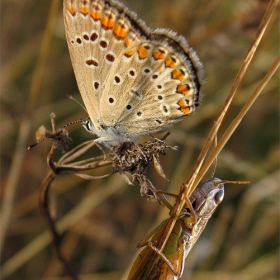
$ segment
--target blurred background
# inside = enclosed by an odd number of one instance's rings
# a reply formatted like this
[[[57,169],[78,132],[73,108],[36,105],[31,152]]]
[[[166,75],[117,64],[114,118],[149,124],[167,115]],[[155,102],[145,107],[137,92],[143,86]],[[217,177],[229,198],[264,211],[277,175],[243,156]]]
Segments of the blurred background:
[[[69,94],[80,100],[65,38],[61,0],[3,0],[1,7],[1,189],[2,211],[1,221],[2,279],[68,279],[53,252],[47,227],[38,209],[38,198],[40,185],[48,171],[46,156],[51,145],[48,140],[27,152],[27,146],[35,142],[35,133],[39,126],[44,125],[51,131],[49,114],[55,112],[57,127],[87,116],[84,110],[76,103],[68,99]],[[224,200],[211,219],[198,242],[187,258],[182,279],[278,279],[279,275],[279,71],[268,84],[220,155],[215,176],[222,179],[251,181],[251,185],[226,185]],[[186,37],[189,43],[196,51],[204,66],[206,83],[203,88],[203,102],[196,115],[188,117],[173,127],[166,143],[179,146],[179,152],[170,150],[167,155],[161,158],[161,163],[170,183],[164,181],[150,165],[148,177],[157,188],[177,194],[181,185],[190,175],[206,135],[221,109],[234,78],[253,40],[268,3],[264,0],[237,0],[233,2],[217,0],[184,1],[180,0],[123,0],[123,2],[151,27],[169,28]],[[132,262],[140,251],[135,247],[148,232],[168,216],[168,211],[140,196],[139,186],[128,186],[118,173],[107,179],[95,181],[86,181],[73,175],[57,176],[51,188],[51,199],[57,211],[57,220],[65,222],[63,233],[62,249],[74,271],[83,279],[125,279]],[[279,53],[279,14],[275,13],[221,129],[220,136],[273,63]],[[67,127],[74,142],[72,148],[93,137],[78,124]],[[110,167],[94,171],[90,175],[102,175],[111,171]],[[86,156],[100,155],[100,151],[95,147]],[[58,149],[55,153],[56,160],[62,155]],[[149,140],[143,137],[141,141]]]

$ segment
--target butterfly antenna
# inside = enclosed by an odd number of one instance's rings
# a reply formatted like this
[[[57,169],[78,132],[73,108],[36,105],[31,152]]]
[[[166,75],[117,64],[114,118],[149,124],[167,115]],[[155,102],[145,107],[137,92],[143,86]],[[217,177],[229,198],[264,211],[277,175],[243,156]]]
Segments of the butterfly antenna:
[[[34,147],[36,146],[45,140],[47,138],[43,138],[37,141],[38,142],[31,144],[33,145],[28,146],[27,150],[28,149],[29,150]]]
[[[68,123],[64,125],[57,129],[62,129],[74,124],[81,123],[83,123],[84,120],[80,119],[80,120],[73,121]]]
[[[76,99],[71,95],[69,95],[69,99],[73,100],[74,101],[78,104],[88,113],[88,112],[84,105],[82,104]]]
[[[70,122],[64,125],[57,129],[55,127],[55,123],[54,121],[55,115],[53,112],[51,115],[52,133],[48,131],[47,130],[44,126],[39,127],[39,128],[36,133],[36,138],[40,140],[31,145],[27,148],[29,150],[42,142],[46,139],[52,139],[57,142],[61,142],[65,144],[68,144],[72,142],[72,139],[68,136],[68,132],[65,128],[71,125],[79,123],[83,123],[82,119]]]

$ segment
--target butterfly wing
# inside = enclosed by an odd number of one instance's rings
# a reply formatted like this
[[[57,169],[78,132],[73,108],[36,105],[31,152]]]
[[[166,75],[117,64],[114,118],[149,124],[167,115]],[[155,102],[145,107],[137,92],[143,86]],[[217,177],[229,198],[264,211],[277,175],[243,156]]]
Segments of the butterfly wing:
[[[100,110],[100,101],[104,91],[105,84],[108,74],[113,71],[111,69],[120,54],[129,45],[145,38],[145,28],[141,28],[141,32],[133,27],[132,24],[136,19],[136,15],[131,12],[127,15],[128,11],[119,3],[108,1],[92,0],[85,1],[77,0],[64,0],[64,18],[66,30],[66,36],[72,63],[77,81],[79,90],[91,120],[97,130],[100,126],[100,122],[102,122],[102,116]]]
[[[133,45],[120,55],[108,74],[104,92],[101,99],[100,109],[105,123],[109,126],[118,126],[118,129],[132,135],[137,135],[145,134],[161,130],[173,123],[182,119],[182,117],[192,114],[196,109],[199,103],[200,95],[200,89],[202,81],[201,72],[202,67],[196,55],[193,50],[189,48],[184,38],[176,36],[174,33],[164,30],[157,30],[151,34],[149,39]]]
[[[198,105],[202,80],[202,67],[195,53],[187,44],[183,37],[178,37],[175,33],[162,29],[153,31],[147,27],[144,22],[138,19],[135,14],[116,1],[110,0],[105,1],[97,0],[64,0],[64,14],[67,40],[71,58],[79,89],[89,115],[94,127],[94,132],[110,142],[123,142],[128,137],[133,138],[143,134],[154,132],[162,129],[185,116],[193,113]]]

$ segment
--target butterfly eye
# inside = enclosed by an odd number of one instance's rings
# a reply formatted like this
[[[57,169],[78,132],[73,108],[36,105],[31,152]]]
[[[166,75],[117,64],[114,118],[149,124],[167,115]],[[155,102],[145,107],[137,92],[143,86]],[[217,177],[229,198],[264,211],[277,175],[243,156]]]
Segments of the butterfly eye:
[[[92,126],[93,127],[91,120],[89,118],[87,119],[82,121],[82,124],[85,129],[90,132],[94,131],[93,130]]]

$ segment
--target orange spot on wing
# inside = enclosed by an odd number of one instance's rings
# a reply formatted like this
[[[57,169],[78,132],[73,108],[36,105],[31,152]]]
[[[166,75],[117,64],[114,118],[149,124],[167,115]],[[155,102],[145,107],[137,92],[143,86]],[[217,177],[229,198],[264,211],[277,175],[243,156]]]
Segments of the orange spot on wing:
[[[124,39],[127,35],[127,30],[125,25],[123,24],[117,24],[117,25],[114,29],[114,34],[117,38],[118,39]]]
[[[76,12],[76,10],[70,5],[67,6],[68,11],[73,15],[71,16],[75,16]]]
[[[94,9],[92,10],[91,11],[91,16],[95,22],[96,21],[97,21],[101,19],[101,13],[98,11]]]
[[[106,29],[111,29],[113,28],[115,23],[114,19],[112,15],[107,15],[102,19],[101,23],[103,28],[104,27]]]
[[[140,46],[137,51],[138,51],[139,57],[140,59],[144,59],[148,57],[149,53],[149,52],[144,46]]]
[[[153,54],[153,56],[155,60],[164,59],[165,55],[165,54],[160,51],[155,51]]]
[[[190,105],[189,107],[186,101],[187,100],[182,99],[178,102],[178,104],[180,107],[180,111],[185,115],[189,115],[192,111]]]
[[[88,8],[83,6],[80,6],[80,11],[83,15],[87,15],[89,12]]]
[[[181,71],[180,71],[176,69],[172,71],[172,75],[171,73],[173,79],[179,79],[177,80],[183,81],[184,80],[184,76]]]
[[[131,49],[133,50],[129,50],[124,53],[124,54],[126,57],[130,57],[135,53],[135,49]]]
[[[177,92],[185,95],[188,95],[190,89],[189,85],[188,85],[181,84],[177,86]]]
[[[132,40],[126,40],[125,42],[125,46],[128,47],[132,44]]]
[[[174,67],[176,67],[176,63],[170,58],[168,57],[165,62],[166,67],[176,68]]]

